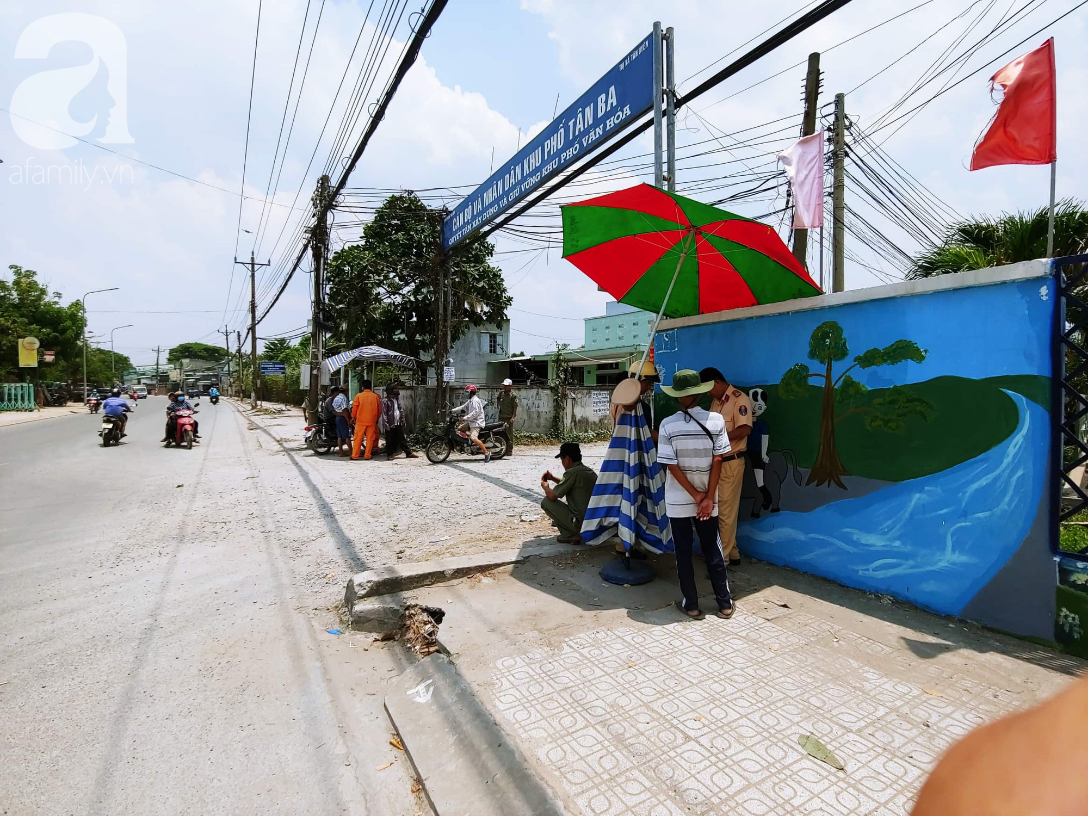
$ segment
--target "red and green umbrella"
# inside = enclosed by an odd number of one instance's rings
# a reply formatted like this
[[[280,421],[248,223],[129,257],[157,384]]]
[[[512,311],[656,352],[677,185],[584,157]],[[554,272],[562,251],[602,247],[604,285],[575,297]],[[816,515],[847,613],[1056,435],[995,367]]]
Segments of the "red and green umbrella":
[[[820,289],[771,227],[646,184],[562,207],[564,238],[564,257],[622,303],[658,313],[665,303],[664,316],[679,317],[770,303],[822,294]]]

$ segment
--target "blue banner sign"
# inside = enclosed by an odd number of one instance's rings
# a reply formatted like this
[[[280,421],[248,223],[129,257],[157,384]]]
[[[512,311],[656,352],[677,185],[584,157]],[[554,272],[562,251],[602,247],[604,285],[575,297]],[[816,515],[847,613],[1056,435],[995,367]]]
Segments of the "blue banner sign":
[[[653,34],[647,37],[483,184],[456,206],[443,224],[443,247],[448,249],[500,215],[562,169],[596,150],[653,106]]]
[[[259,365],[261,375],[286,375],[286,364],[282,362],[278,362],[268,361],[270,362],[261,361]]]

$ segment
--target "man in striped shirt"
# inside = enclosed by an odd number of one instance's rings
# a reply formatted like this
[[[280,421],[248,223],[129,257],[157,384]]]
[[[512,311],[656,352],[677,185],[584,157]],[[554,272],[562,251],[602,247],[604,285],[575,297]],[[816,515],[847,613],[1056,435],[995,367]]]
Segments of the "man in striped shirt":
[[[698,371],[682,370],[674,373],[672,386],[662,386],[662,390],[679,401],[681,410],[662,421],[659,430],[657,461],[668,469],[665,490],[666,509],[672,526],[678,575],[682,596],[677,605],[688,617],[698,620],[706,617],[699,608],[693,561],[693,540],[698,536],[718,607],[717,617],[731,618],[735,610],[728,584],[726,564],[718,537],[717,488],[721,473],[723,456],[729,454],[730,446],[724,420],[719,413],[711,413],[696,404],[700,395],[713,389],[713,382],[701,383]]]

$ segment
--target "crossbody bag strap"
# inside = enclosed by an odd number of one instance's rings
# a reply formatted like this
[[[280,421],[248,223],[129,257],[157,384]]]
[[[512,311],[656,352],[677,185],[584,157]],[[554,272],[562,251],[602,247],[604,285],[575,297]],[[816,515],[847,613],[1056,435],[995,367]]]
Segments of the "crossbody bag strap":
[[[681,409],[684,414],[695,422],[707,435],[713,445],[714,437],[710,430],[686,409]]]

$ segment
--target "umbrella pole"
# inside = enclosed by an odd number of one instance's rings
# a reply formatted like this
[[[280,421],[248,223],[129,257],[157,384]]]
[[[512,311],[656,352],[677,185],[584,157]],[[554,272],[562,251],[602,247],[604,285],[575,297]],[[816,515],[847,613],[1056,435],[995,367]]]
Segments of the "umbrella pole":
[[[661,307],[652,326],[649,339],[649,342],[636,371],[640,373],[646,361],[658,327],[668,303],[679,274],[690,248],[689,241],[692,233],[688,233],[675,270]],[[630,373],[629,377],[635,377],[639,375],[635,373]]]

